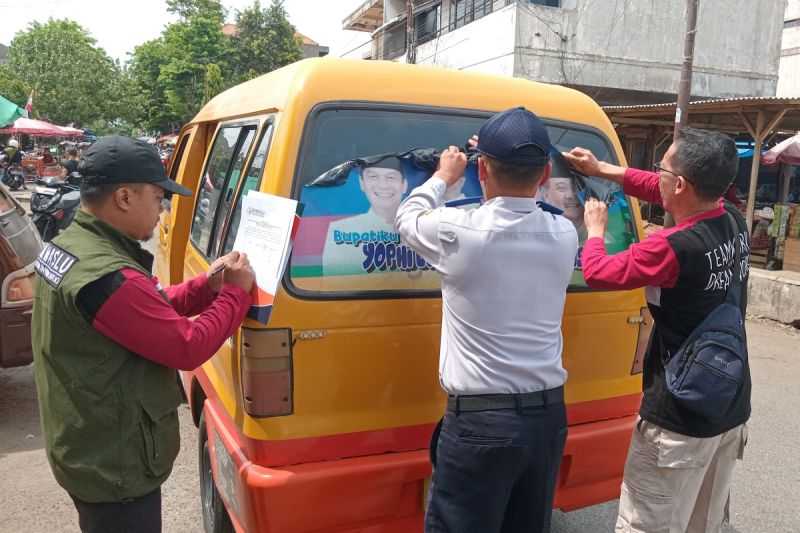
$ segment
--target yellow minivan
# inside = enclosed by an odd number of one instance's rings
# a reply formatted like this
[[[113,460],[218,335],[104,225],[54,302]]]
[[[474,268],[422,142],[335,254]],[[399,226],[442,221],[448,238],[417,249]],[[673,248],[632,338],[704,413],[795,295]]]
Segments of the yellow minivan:
[[[194,192],[193,197],[175,197],[162,218],[156,270],[162,280],[173,284],[207,270],[213,259],[232,250],[246,193],[257,191],[300,200],[303,210],[292,253],[266,325],[250,320],[202,368],[180,374],[199,433],[201,492],[206,531],[295,532],[421,532],[430,471],[428,448],[432,430],[444,411],[445,398],[437,382],[441,305],[436,272],[402,244],[378,211],[400,201],[425,175],[425,158],[408,159],[409,150],[461,145],[492,113],[522,104],[546,121],[553,144],[561,151],[582,145],[607,161],[623,162],[622,150],[609,119],[591,99],[575,90],[517,79],[386,62],[324,59],[304,60],[228,90],[211,100],[181,132],[169,174]],[[588,290],[578,262],[568,295],[563,326],[569,432],[558,481],[557,508],[569,510],[617,498],[627,447],[640,399],[640,361],[650,326],[642,291],[612,292]],[[608,249],[621,251],[642,235],[637,203],[612,189]],[[379,191],[370,191],[363,169],[390,154],[395,168],[417,169]],[[609,186],[594,177],[563,176],[582,183],[566,195],[567,210],[582,210],[580,199],[587,189]]]

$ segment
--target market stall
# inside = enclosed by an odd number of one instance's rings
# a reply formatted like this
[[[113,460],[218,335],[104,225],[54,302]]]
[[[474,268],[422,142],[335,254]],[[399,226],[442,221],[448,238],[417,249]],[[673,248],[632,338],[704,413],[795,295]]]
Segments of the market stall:
[[[740,160],[743,164],[739,175],[740,191],[746,201],[743,210],[752,233],[753,254],[751,258],[754,265],[767,267],[772,259],[774,266],[780,267],[783,251],[777,239],[782,227],[789,232],[794,211],[790,203],[794,189],[800,187],[800,180],[797,176],[797,164],[785,159],[763,159],[762,155],[768,146],[778,150],[779,141],[795,135],[800,129],[800,98],[748,97],[728,99],[697,101],[689,103],[687,126],[726,132],[747,146],[740,152]],[[676,103],[630,106],[609,106],[604,108],[615,127],[623,145],[629,164],[642,168],[649,168],[662,157],[672,140]],[[789,217],[783,223],[773,224],[776,209],[780,215]],[[781,153],[787,152],[794,143],[788,143]],[[774,188],[774,195],[767,194]],[[780,209],[787,204],[787,210]]]
[[[74,128],[67,128],[55,125],[44,121],[21,117],[15,120],[13,124],[4,128],[0,129],[0,134],[41,136],[48,137],[75,137],[84,135],[82,131]]]
[[[42,138],[78,138],[83,136],[83,131],[75,128],[58,126],[44,121],[20,117],[15,120],[10,126],[0,129],[0,134],[5,134],[18,136],[23,135]],[[57,176],[61,174],[57,161],[48,150],[37,150],[32,153],[28,153],[21,163],[28,179],[32,179],[38,176]]]
[[[721,131],[739,138],[752,138],[754,152],[760,154],[763,148],[771,144],[775,136],[787,137],[800,131],[800,98],[758,97],[746,97],[729,99],[697,101],[689,103],[687,126]],[[649,167],[659,159],[671,142],[676,103],[630,106],[608,106],[604,108],[619,134],[630,163],[634,165]],[[748,223],[752,226],[756,190],[761,162],[760,157],[754,157],[750,168],[746,211]]]
[[[800,272],[800,133],[784,140],[762,155],[762,163],[770,165],[780,165],[784,171],[781,183],[780,202],[773,207],[773,220],[768,229],[768,233],[772,240],[774,258],[779,261],[783,269]]]

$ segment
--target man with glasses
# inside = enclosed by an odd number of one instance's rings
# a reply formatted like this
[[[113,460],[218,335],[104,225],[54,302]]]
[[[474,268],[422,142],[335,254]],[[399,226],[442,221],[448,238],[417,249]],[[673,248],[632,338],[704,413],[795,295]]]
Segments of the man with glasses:
[[[588,235],[582,254],[584,276],[589,287],[601,289],[631,289],[644,286],[655,326],[645,357],[642,404],[626,462],[616,532],[719,532],[728,517],[730,487],[735,460],[742,458],[747,432],[745,423],[749,420],[751,387],[749,368],[745,368],[745,381],[728,411],[711,420],[685,408],[667,390],[664,365],[710,312],[724,302],[734,274],[740,275],[742,316],[746,306],[747,275],[749,268],[749,233],[739,212],[721,199],[737,173],[738,159],[734,141],[723,134],[687,128],[668,150],[653,172],[625,168],[597,160],[590,151],[577,147],[564,155],[574,167],[585,174],[605,178],[622,185],[627,194],[662,205],[674,218],[677,225],[656,233],[622,253],[607,256],[603,239],[607,222],[606,205],[591,199],[585,205],[585,219]],[[734,265],[738,256],[740,268]]]

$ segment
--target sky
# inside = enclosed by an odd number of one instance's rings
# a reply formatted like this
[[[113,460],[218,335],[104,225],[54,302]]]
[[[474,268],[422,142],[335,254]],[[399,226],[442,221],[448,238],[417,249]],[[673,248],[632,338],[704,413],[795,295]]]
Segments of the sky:
[[[166,2],[162,0],[0,0],[0,43],[8,45],[18,31],[24,31],[32,21],[46,22],[48,18],[69,18],[78,22],[97,40],[97,44],[106,50],[110,57],[125,61],[136,45],[159,36],[164,26],[175,18],[166,12]],[[340,55],[369,40],[369,33],[343,31],[341,21],[365,0],[286,0],[285,5],[291,22],[299,32],[324,45],[329,46],[333,55]],[[243,9],[252,4],[254,0],[222,0],[223,5],[228,9],[228,19],[232,20],[236,9]],[[261,0],[262,6],[270,4],[270,0]]]

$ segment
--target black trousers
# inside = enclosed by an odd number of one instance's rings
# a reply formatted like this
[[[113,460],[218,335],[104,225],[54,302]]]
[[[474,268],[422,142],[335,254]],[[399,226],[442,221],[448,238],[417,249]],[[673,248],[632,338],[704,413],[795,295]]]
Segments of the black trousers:
[[[562,401],[538,407],[457,413],[451,410],[444,417],[438,437],[433,443],[435,463],[425,524],[425,533],[549,533],[556,480],[567,435],[566,409]]]
[[[88,503],[71,496],[79,515],[79,523],[82,533],[161,533],[161,492],[160,488],[148,494],[125,502],[111,503]]]

